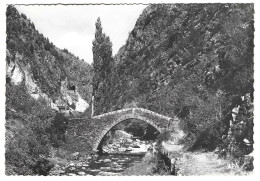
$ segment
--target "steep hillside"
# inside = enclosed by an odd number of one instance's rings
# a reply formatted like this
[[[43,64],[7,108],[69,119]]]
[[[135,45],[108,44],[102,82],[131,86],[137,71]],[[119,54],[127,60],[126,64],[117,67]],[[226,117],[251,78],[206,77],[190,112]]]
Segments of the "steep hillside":
[[[253,16],[254,10],[252,4],[159,4],[148,6],[138,19],[134,28],[129,35],[127,42],[119,51],[115,58],[114,74],[110,89],[113,94],[107,101],[106,105],[113,105],[102,110],[115,110],[124,107],[138,106],[170,116],[176,115],[182,119],[183,127],[188,135],[185,143],[189,143],[190,149],[205,148],[210,150],[215,149],[217,145],[224,144],[224,152],[235,155],[246,154],[252,152],[253,136],[253,74],[254,20]],[[232,114],[238,114],[237,118]]]
[[[53,164],[48,160],[53,150],[58,149],[65,143],[65,136],[68,120],[67,116],[80,116],[89,106],[92,89],[92,67],[82,60],[80,60],[70,53],[66,49],[62,50],[56,47],[46,38],[36,30],[34,25],[24,14],[20,14],[13,6],[8,6],[6,13],[7,20],[6,41],[7,48],[6,51],[6,119],[5,126],[6,130],[5,139],[5,153],[6,175],[47,175]]]
[[[88,102],[90,102],[91,93],[92,67],[84,61],[79,59],[70,53],[66,49],[62,50],[54,46],[51,42],[35,29],[34,24],[24,14],[20,14],[14,7],[10,6],[7,9],[7,41],[6,59],[7,71],[7,86],[16,86],[22,84],[26,86],[30,95],[36,99],[40,96],[44,97],[54,109],[58,109],[57,106],[68,106],[71,111],[83,112],[88,106]]]

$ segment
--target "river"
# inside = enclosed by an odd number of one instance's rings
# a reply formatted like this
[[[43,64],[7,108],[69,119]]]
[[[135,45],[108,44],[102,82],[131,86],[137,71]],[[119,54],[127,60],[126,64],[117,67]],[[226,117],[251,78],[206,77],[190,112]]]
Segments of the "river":
[[[56,165],[51,171],[50,175],[64,175],[75,176],[79,175],[84,176],[96,176],[101,175],[105,176],[114,175],[123,175],[125,170],[130,167],[137,163],[141,162],[143,157],[147,151],[152,142],[150,141],[143,141],[136,139],[138,140],[134,140],[127,146],[124,144],[120,146],[119,141],[115,141],[111,144],[103,146],[106,153],[105,155],[89,158],[79,157],[74,160],[67,161],[66,165]]]
[[[147,145],[140,145],[140,148],[133,148],[133,150],[129,152],[125,152],[111,153],[105,155],[97,156],[96,158],[88,159],[81,159],[73,161],[67,162],[65,166],[57,166],[53,168],[53,172],[49,175],[58,175],[63,176],[61,175],[74,176],[80,175],[83,176],[96,176],[100,175],[104,176],[123,175],[123,172],[128,168],[132,166],[137,163],[140,163],[147,150]]]
[[[143,154],[135,154],[127,155],[117,154],[113,154],[111,155],[106,155],[100,156],[93,160],[89,163],[83,164],[85,163],[74,165],[76,164],[71,164],[67,167],[66,168],[64,173],[60,174],[61,175],[68,175],[72,176],[81,175],[97,176],[100,175],[104,176],[115,175],[122,175],[122,171],[123,172],[128,168],[132,166],[137,163],[141,162],[142,158],[143,158]]]

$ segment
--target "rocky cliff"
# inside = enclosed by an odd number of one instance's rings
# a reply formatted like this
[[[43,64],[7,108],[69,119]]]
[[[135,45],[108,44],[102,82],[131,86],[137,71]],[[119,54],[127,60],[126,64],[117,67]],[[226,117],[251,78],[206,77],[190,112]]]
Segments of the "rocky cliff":
[[[54,109],[58,111],[61,109],[66,109],[67,114],[72,113],[83,113],[89,106],[90,99],[91,95],[92,67],[69,52],[66,49],[62,50],[58,48],[39,32],[38,32],[33,23],[24,14],[20,14],[12,5],[7,8],[7,32],[6,69],[6,80],[9,87],[16,86],[22,84],[26,87],[29,94],[36,100],[40,97],[42,97],[47,100],[48,104]]]

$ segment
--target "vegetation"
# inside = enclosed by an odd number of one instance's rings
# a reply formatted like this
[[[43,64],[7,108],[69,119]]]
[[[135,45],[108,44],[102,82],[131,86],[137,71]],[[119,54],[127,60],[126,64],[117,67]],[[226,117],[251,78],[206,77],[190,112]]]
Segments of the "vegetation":
[[[52,146],[59,147],[60,143],[64,141],[64,128],[67,124],[63,122],[67,119],[63,116],[58,114],[55,117],[55,114],[47,104],[44,98],[40,98],[37,100],[33,99],[28,93],[23,82],[21,85],[6,84],[6,99],[7,97],[6,106],[6,151],[5,155],[6,159],[6,174],[9,175],[15,174],[22,175],[31,175],[35,174],[46,175],[53,165],[47,160]]]
[[[95,115],[128,107],[142,107],[170,117],[178,117],[181,121],[181,125],[187,136],[182,140],[187,146],[189,150],[203,149],[212,150],[219,146],[221,156],[231,155],[232,158],[238,159],[253,151],[253,136],[254,64],[253,60],[254,52],[254,9],[253,4],[152,4],[145,9],[137,21],[135,27],[130,33],[126,44],[121,48],[116,56],[112,58],[112,44],[108,36],[103,33],[100,19],[97,20],[95,38],[93,42],[93,67],[76,57],[66,49],[60,51],[52,42],[37,31],[34,24],[23,14],[19,14],[13,6],[8,6],[6,11],[7,55],[6,60],[7,66],[19,67],[23,75],[23,81],[18,84],[13,83],[8,74],[6,88],[6,174],[30,175],[35,174],[46,175],[53,165],[47,159],[51,153],[51,149],[60,147],[64,144],[67,120],[64,116],[52,110],[50,104],[60,97],[62,81],[68,80],[69,87],[76,87],[83,98],[89,102],[94,95]],[[166,172],[159,156],[155,157],[147,155],[144,161],[131,170],[135,175],[158,174]],[[42,97],[35,99],[30,96],[26,82],[26,73],[30,74],[41,91],[46,94],[51,101],[47,101]],[[89,145],[79,139],[67,140],[72,149],[91,149]],[[83,132],[85,125],[94,129],[100,129],[95,122],[87,120],[83,126],[79,125],[75,126],[76,131]],[[123,124],[123,129],[134,132],[137,126],[135,121]],[[159,142],[169,139],[170,132],[165,130],[158,138]],[[232,111],[237,106],[239,110],[235,118],[232,118]],[[141,124],[142,129],[149,132],[152,130],[145,124]],[[140,129],[133,134],[141,134]],[[102,126],[109,124],[104,122]]]
[[[7,66],[15,65],[12,71],[19,66],[22,76],[22,82],[18,83],[14,83],[7,73],[6,81],[6,142],[5,146],[6,150],[5,154],[6,162],[6,175],[47,175],[49,171],[53,166],[48,159],[51,154],[51,150],[60,148],[64,144],[65,138],[65,134],[68,119],[61,114],[51,109],[51,103],[58,99],[61,95],[61,82],[67,79],[69,83],[76,85],[83,99],[90,101],[92,89],[91,85],[92,79],[92,67],[85,62],[80,60],[66,50],[63,51],[54,46],[51,42],[36,30],[34,24],[23,14],[19,14],[15,7],[11,5],[7,7],[6,15],[7,19],[6,21],[7,27],[6,31],[7,35],[6,43],[7,47],[7,55],[6,60]],[[31,75],[33,80],[37,85],[41,92],[46,94],[48,98],[40,96],[37,100],[30,95],[30,86],[28,82],[27,74]]]
[[[102,28],[100,18],[98,18],[96,24],[95,40],[93,42],[93,65],[94,69],[93,82],[93,95],[95,98],[94,104],[95,110],[95,115],[98,115],[103,112],[105,112],[109,109],[105,109],[111,106],[106,103],[108,103],[107,99],[109,99],[111,93],[110,90],[111,84],[111,80],[110,82],[112,72],[111,71],[111,67],[113,66],[112,49],[112,44],[108,36],[107,36],[103,33],[102,32]]]
[[[131,105],[145,108],[172,117],[176,115],[182,120],[181,124],[187,135],[185,141],[191,150],[202,148],[208,150],[213,150],[223,142],[222,135],[228,135],[232,111],[235,106],[242,104],[241,97],[250,94],[251,105],[253,98],[253,56],[254,22],[253,15],[254,9],[252,4],[160,4],[147,6],[137,21],[135,27],[131,32],[126,43],[119,51],[115,58],[115,63],[111,83],[112,92],[109,99],[105,99],[108,103],[102,105],[107,107],[103,110],[116,110]],[[253,127],[250,119],[243,117],[248,126],[243,127],[252,135]],[[242,135],[236,142],[242,144],[244,137],[253,142],[252,137]]]
[[[6,34],[7,32],[7,37],[6,41],[8,54],[7,59],[8,66],[11,62],[16,63],[21,67],[26,67],[33,77],[35,82],[42,92],[47,94],[52,100],[57,100],[60,94],[61,82],[67,78],[69,83],[76,85],[80,93],[84,99],[90,102],[92,89],[91,85],[92,81],[92,67],[88,64],[78,59],[66,49],[62,51],[53,45],[48,38],[46,38],[36,30],[34,24],[24,15],[20,15],[16,9],[16,8],[10,5],[7,8],[6,14],[7,18],[6,23],[7,27]]]

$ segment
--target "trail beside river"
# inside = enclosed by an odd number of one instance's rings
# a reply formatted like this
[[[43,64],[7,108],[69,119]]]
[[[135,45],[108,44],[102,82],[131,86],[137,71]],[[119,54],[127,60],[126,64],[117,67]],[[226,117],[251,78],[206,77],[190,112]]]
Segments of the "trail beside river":
[[[176,165],[177,170],[177,175],[180,176],[197,176],[204,175],[202,176],[209,175],[248,175],[250,172],[249,173],[244,171],[240,168],[229,161],[221,158],[218,158],[217,155],[212,152],[190,152],[184,151],[182,145],[176,145],[167,143],[163,143],[163,145],[170,153],[170,157],[173,158],[177,158]]]

